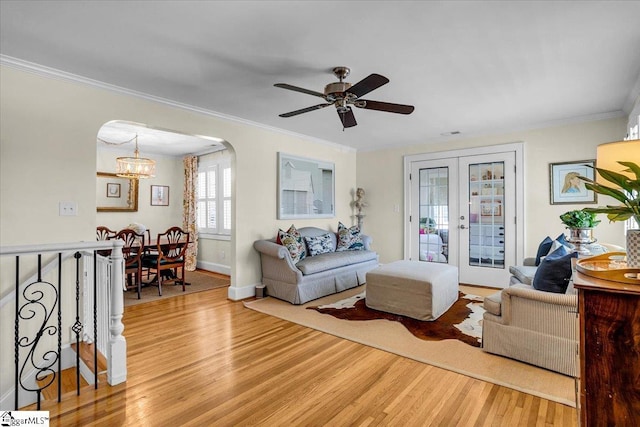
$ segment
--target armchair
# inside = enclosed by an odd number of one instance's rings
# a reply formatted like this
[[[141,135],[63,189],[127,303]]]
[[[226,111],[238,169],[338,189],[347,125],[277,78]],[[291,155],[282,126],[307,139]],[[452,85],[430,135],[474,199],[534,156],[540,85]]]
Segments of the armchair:
[[[578,376],[577,348],[578,344],[577,295],[569,279],[566,293],[555,293],[534,289],[533,281],[537,271],[536,258],[525,258],[522,265],[512,266],[508,269],[512,275],[508,288],[486,298],[484,302],[485,311],[483,326],[483,350],[488,352],[505,356],[568,375]],[[621,250],[619,246],[604,243],[594,244],[586,246],[592,254]],[[545,256],[545,251],[538,249],[538,257]],[[554,255],[547,254],[547,260]]]
[[[511,286],[497,293],[485,298],[484,306],[486,311],[483,317],[483,350],[490,353],[501,355],[574,377],[578,375],[578,362],[577,358],[578,340],[577,295],[571,286],[566,294],[554,293],[536,290],[531,286],[520,283]]]

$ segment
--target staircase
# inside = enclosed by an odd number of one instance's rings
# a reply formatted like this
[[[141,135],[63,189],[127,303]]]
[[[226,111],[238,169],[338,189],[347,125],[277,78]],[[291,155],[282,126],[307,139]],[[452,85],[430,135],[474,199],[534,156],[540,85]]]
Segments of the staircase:
[[[95,349],[95,345],[81,342],[79,353],[77,350],[78,346],[73,343],[71,347],[80,359],[80,369],[74,366],[63,370],[60,376],[60,401],[63,401],[70,397],[77,396],[83,393],[96,389],[101,386],[104,387],[108,386],[106,377],[107,363],[106,359],[102,354],[98,352],[97,362],[98,362],[97,374],[98,382],[94,384],[89,383],[95,378],[96,369],[94,369]],[[53,373],[37,381],[37,384],[42,388],[40,410],[45,410],[58,404],[58,391]],[[38,410],[37,403],[34,403],[21,408],[19,410],[32,411]],[[88,382],[83,374],[86,370],[90,373]],[[48,383],[52,385],[47,387]]]

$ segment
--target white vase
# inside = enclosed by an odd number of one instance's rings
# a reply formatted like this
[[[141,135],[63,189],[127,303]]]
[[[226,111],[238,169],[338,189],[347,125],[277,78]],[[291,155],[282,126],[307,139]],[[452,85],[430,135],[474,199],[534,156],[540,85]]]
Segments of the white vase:
[[[627,266],[630,268],[640,268],[640,229],[628,229],[626,235],[626,250]]]

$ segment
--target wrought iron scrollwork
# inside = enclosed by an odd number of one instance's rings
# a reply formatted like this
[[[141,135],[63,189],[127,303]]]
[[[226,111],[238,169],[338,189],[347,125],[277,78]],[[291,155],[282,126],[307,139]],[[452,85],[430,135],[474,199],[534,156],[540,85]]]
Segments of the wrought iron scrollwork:
[[[42,281],[40,276],[37,281],[31,283],[24,287],[22,295],[25,302],[18,308],[17,313],[19,320],[38,329],[35,334],[19,336],[16,344],[21,348],[26,350],[26,357],[22,365],[19,369],[19,379],[21,387],[26,390],[38,393],[38,400],[41,392],[55,381],[57,373],[53,367],[60,358],[60,353],[56,350],[46,350],[38,351],[42,348],[51,348],[41,341],[44,336],[54,336],[60,332],[58,326],[49,323],[50,319],[59,303],[59,296],[57,288],[50,282]],[[36,386],[34,387],[25,382],[25,373],[35,369]],[[41,380],[43,384],[38,384]]]

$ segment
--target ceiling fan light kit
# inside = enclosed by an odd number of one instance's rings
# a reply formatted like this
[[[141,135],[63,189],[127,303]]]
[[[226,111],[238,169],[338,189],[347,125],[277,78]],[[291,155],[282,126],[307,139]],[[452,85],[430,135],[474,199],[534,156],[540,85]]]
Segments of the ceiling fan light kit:
[[[353,85],[343,80],[350,74],[350,70],[347,66],[333,67],[333,72],[340,81],[327,84],[324,89],[324,93],[314,91],[283,83],[278,83],[273,86],[323,98],[327,103],[313,106],[281,114],[280,117],[286,118],[334,105],[344,128],[353,127],[357,125],[353,111],[350,106],[352,105],[358,108],[401,114],[411,114],[414,110],[414,106],[361,99],[361,97],[389,82],[387,78],[378,74],[372,74]]]

